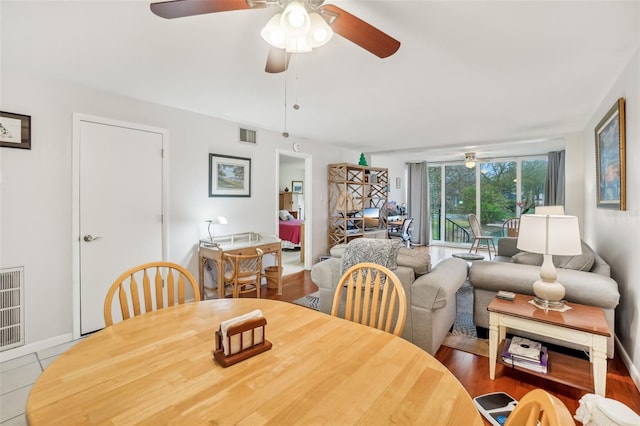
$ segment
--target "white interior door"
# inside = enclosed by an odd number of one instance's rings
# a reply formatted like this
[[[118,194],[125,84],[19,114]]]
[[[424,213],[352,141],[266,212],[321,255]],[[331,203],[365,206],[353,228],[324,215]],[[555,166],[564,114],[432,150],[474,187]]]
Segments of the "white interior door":
[[[79,233],[80,333],[85,334],[104,328],[103,311],[104,299],[109,287],[118,276],[130,268],[142,263],[162,260],[163,250],[163,133],[81,119],[77,124],[79,133],[78,149],[79,153]]]

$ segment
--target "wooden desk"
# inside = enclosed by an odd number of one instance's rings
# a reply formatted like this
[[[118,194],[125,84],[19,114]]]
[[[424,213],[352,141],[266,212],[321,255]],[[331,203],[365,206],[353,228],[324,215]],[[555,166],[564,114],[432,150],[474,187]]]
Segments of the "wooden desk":
[[[552,311],[547,312],[529,303],[533,296],[517,294],[513,302],[495,298],[488,306],[490,327],[489,332],[490,342],[490,379],[494,379],[499,343],[505,340],[507,328],[511,330],[520,330],[585,346],[589,352],[591,362],[560,353],[549,351],[549,373],[536,373],[529,370],[522,370],[534,375],[589,391],[595,391],[597,395],[605,396],[607,365],[607,338],[610,333],[602,308],[570,303],[566,304],[572,308],[564,312]]]
[[[79,342],[48,366],[33,386],[25,409],[29,425],[118,424],[174,424],[197,425],[207,424],[346,425],[361,424],[484,425],[469,395],[453,375],[432,356],[402,338],[290,303],[264,299],[243,298],[201,301],[159,310],[121,322],[100,331]],[[267,320],[266,337],[273,345],[272,349],[227,368],[221,367],[212,357],[214,331],[222,320],[260,308]]]
[[[200,294],[204,296],[204,266],[208,258],[216,263],[218,298],[224,298],[223,274],[223,257],[225,253],[242,255],[247,254],[254,254],[254,248],[260,248],[266,254],[273,254],[276,259],[276,265],[278,268],[278,277],[277,294],[282,295],[282,264],[281,259],[282,243],[280,239],[272,235],[256,233],[251,232],[218,237],[215,237],[212,243],[207,240],[201,240],[199,248],[199,280]]]

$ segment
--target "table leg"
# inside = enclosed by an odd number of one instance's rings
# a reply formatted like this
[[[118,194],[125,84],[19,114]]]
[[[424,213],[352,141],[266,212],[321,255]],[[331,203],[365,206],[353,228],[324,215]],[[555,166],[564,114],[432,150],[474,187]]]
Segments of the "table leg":
[[[496,368],[497,356],[499,337],[499,333],[498,318],[492,313],[490,313],[489,341],[489,357],[490,379],[493,380],[495,379],[495,372]]]
[[[276,260],[278,269],[278,273],[277,278],[278,276],[277,289],[277,295],[282,295],[282,262],[281,249],[278,249],[275,253]]]
[[[602,336],[597,336],[594,340],[594,346],[591,351],[590,357],[591,357],[594,385],[594,390],[596,394],[605,397],[607,368],[606,338]]]
[[[198,282],[200,294],[201,296],[201,300],[205,300],[204,283],[204,266],[207,260],[208,259],[200,255],[199,260],[199,282]]]

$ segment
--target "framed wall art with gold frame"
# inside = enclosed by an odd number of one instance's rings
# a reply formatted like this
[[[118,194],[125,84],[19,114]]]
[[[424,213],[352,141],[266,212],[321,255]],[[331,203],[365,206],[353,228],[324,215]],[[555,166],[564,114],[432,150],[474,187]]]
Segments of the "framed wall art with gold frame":
[[[621,210],[626,210],[626,180],[625,119],[625,99],[620,97],[595,128],[595,147],[597,190],[597,207]]]

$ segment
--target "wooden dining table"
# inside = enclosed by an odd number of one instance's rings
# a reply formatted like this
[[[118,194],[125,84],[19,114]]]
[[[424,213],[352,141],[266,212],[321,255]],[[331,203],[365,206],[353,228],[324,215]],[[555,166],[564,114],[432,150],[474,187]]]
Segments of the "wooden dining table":
[[[26,414],[29,425],[168,424],[197,425],[201,424],[348,425],[356,424],[483,425],[482,420],[469,395],[458,381],[441,363],[421,349],[400,337],[290,303],[272,300],[243,298],[204,301],[180,305],[144,314],[106,328],[80,341],[48,366],[33,386],[27,402]],[[225,368],[212,358],[214,334],[221,321],[255,310],[260,309],[267,321],[265,336],[273,345],[271,349]]]

